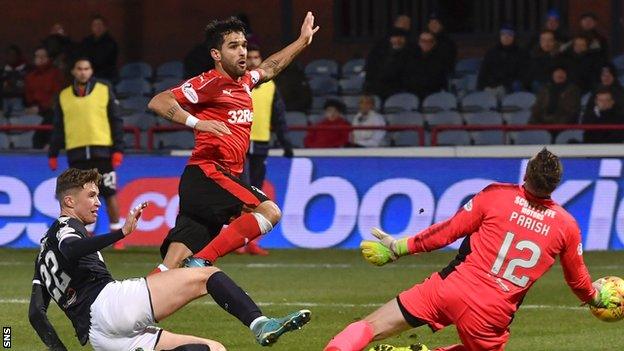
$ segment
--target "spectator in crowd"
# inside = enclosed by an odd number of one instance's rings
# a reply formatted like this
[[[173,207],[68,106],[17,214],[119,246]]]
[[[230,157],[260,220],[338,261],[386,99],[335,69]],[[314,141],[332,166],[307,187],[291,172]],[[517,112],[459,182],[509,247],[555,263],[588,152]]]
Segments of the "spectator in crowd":
[[[93,66],[95,77],[112,81],[116,76],[116,69],[118,54],[118,47],[117,43],[108,31],[106,19],[96,14],[91,21],[91,35],[85,37],[81,44],[81,54],[89,59]]]
[[[435,53],[442,61],[446,69],[447,75],[452,75],[455,70],[455,66],[457,58],[457,46],[447,33],[440,17],[435,12],[430,14],[427,24],[427,30],[434,35],[436,40]]]
[[[101,196],[105,198],[111,232],[119,229],[123,226],[119,221],[119,210],[116,195],[116,174],[115,169],[119,167],[123,160],[123,122],[116,112],[115,96],[111,87],[94,79],[92,66],[88,58],[78,58],[72,67],[72,73],[74,80],[71,85],[65,88],[60,92],[58,101],[55,105],[55,112],[51,142],[48,152],[48,165],[53,171],[59,167],[57,158],[60,150],[65,149],[69,167],[86,170],[96,168],[102,176],[102,182],[99,186]],[[120,248],[124,246],[120,242],[114,246]]]
[[[609,52],[608,41],[606,37],[600,33],[597,29],[598,21],[598,17],[593,12],[588,12],[581,15],[580,20],[580,34],[588,38],[589,40],[589,50],[595,52],[599,52],[603,59],[607,60],[609,56]]]
[[[563,55],[563,58],[569,70],[568,78],[570,82],[575,83],[581,90],[581,94],[590,91],[594,84],[594,80],[602,63],[602,56],[595,52],[589,52],[589,39],[582,35],[576,35],[572,41],[572,47],[567,50]]]
[[[591,110],[586,110],[583,117],[583,124],[591,125],[602,124],[624,124],[624,117],[621,113],[621,109],[618,110],[614,98],[610,89],[606,88],[601,88],[595,93],[594,108]],[[620,130],[588,130],[584,132],[584,143],[619,143],[624,142],[624,133]]]
[[[547,13],[545,21],[543,26],[543,30],[547,30],[553,32],[556,42],[565,43],[569,41],[569,37],[567,33],[563,28],[561,24],[561,15],[559,9],[550,9]],[[534,35],[527,46],[528,51],[536,49],[539,45],[540,34],[536,34],[538,35]]]
[[[382,127],[386,124],[383,116],[374,110],[375,106],[375,101],[372,95],[363,95],[360,100],[359,105],[359,112],[355,117],[352,125],[355,127]],[[377,147],[381,146],[386,133],[386,130],[353,130],[351,137],[351,145],[362,147]]]
[[[310,109],[312,102],[312,93],[303,68],[298,63],[290,63],[274,80],[281,94],[287,111],[295,111],[306,112]]]
[[[3,69],[0,79],[2,86],[3,111],[5,116],[9,117],[15,112],[23,109],[24,101],[24,80],[29,68],[27,62],[23,57],[21,49],[16,45],[10,45],[6,51],[6,64]]]
[[[247,183],[259,189],[263,189],[266,171],[266,160],[270,149],[271,131],[275,132],[277,138],[284,151],[284,157],[293,158],[293,147],[287,135],[284,104],[281,98],[280,93],[273,81],[268,81],[253,89],[251,93],[253,106],[253,123],[251,128],[250,143],[246,158],[243,177],[247,180]],[[257,45],[249,44],[247,54],[247,69],[252,70],[257,69],[262,61],[261,51]],[[268,251],[260,247],[258,242],[260,238],[257,238],[236,251],[241,254],[248,253],[254,255],[268,255]]]
[[[551,124],[577,124],[580,111],[580,92],[579,88],[568,80],[566,68],[562,65],[558,65],[552,70],[551,81],[543,87],[538,94],[534,105],[531,110],[531,117],[529,123],[538,125]]]
[[[56,96],[62,87],[63,81],[63,75],[61,71],[53,65],[47,51],[44,47],[38,47],[34,53],[34,69],[29,72],[25,78],[25,100],[27,108],[26,112],[32,114],[38,114],[43,117],[42,124],[48,125],[52,124],[54,112],[53,111],[53,103]],[[33,140],[33,147],[39,149],[46,147],[50,141],[50,132],[37,130],[34,135]]]
[[[388,39],[388,45],[382,49],[377,48],[371,51],[368,56],[365,67],[366,75],[364,90],[370,93],[378,95],[385,99],[392,94],[408,90],[406,74],[412,67],[413,50],[408,47],[407,42],[408,32],[401,28],[396,27],[391,30]]]
[[[55,23],[51,28],[48,36],[42,40],[42,46],[46,49],[51,60],[60,70],[67,73],[68,69],[67,65],[70,61],[73,55],[74,45],[70,38],[66,33],[63,25],[59,23]]]
[[[346,110],[345,104],[340,100],[328,99],[324,105],[324,119],[319,122],[309,129],[304,140],[304,146],[307,148],[337,148],[347,146],[349,142],[350,131],[347,129],[325,129],[325,127],[350,127],[349,123],[344,117]]]
[[[585,107],[584,115],[588,115],[595,108],[596,92],[606,89],[609,90],[614,101],[616,110],[618,114],[624,116],[624,89],[619,81],[617,74],[617,71],[614,65],[610,63],[604,63],[600,69],[598,83],[594,89]]]
[[[527,59],[525,52],[518,45],[516,41],[516,33],[512,26],[504,25],[499,32],[499,42],[495,46],[488,50],[481,65],[479,73],[477,86],[479,90],[492,90],[497,96],[501,96],[507,93],[520,90],[522,77],[521,73],[526,63]]]
[[[536,92],[540,90],[540,88],[550,80],[550,74],[554,66],[559,63],[559,59],[558,55],[559,51],[559,44],[556,40],[553,31],[545,30],[540,33],[539,46],[529,53],[529,61],[527,66],[527,70],[524,74],[524,85],[526,89]]]
[[[427,96],[433,93],[446,89],[448,84],[447,68],[435,53],[436,44],[436,38],[433,33],[427,32],[422,32],[419,37],[418,44],[418,50],[412,63],[404,64],[407,72],[409,90],[418,96],[421,101]]]

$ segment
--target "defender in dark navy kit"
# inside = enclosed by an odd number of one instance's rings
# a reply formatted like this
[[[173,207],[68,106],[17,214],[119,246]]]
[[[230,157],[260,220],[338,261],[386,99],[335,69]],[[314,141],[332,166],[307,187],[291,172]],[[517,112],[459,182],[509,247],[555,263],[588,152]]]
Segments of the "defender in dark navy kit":
[[[61,206],[61,214],[41,240],[41,249],[35,261],[35,268],[29,312],[29,320],[45,345],[52,350],[67,350],[46,316],[50,300],[54,300],[72,322],[81,345],[85,345],[89,341],[95,350],[112,351],[129,350],[224,351],[226,347],[215,341],[187,335],[174,334],[155,326],[157,322],[166,318],[193,300],[209,293],[218,304],[244,323],[252,321],[257,324],[254,331],[258,340],[266,340],[266,344],[273,342],[283,333],[299,328],[309,320],[310,311],[302,310],[280,319],[264,317],[258,307],[245,292],[224,273],[215,267],[180,268],[143,278],[128,279],[119,281],[113,279],[104,262],[99,250],[113,244],[133,231],[147,203],[141,203],[130,211],[122,228],[105,235],[89,236],[84,225],[95,222],[100,205],[98,185],[101,179],[96,169],[82,170],[70,168],[57,177],[56,196]]]

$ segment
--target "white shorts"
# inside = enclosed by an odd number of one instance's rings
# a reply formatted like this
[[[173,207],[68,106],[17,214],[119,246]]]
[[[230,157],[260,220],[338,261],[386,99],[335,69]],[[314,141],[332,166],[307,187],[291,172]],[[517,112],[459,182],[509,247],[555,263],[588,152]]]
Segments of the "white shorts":
[[[146,280],[141,278],[112,282],[106,285],[91,306],[91,325],[89,333],[89,340],[95,351],[132,351],[139,350],[143,351],[154,350],[163,329],[154,326],[155,322],[149,291]]]

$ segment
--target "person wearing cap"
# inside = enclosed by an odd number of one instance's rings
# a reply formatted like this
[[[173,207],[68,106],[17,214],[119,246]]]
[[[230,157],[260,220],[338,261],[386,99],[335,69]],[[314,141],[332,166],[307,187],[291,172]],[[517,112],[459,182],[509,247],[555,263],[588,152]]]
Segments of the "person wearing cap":
[[[559,10],[553,8],[548,11],[546,15],[542,29],[543,30],[551,31],[554,36],[556,41],[560,43],[564,43],[569,42],[570,38],[568,34],[564,29],[561,23],[561,14]],[[529,51],[533,50],[539,47],[540,36],[541,32],[532,36],[526,47],[526,50]]]
[[[346,106],[341,100],[329,99],[324,103],[324,118],[310,129],[308,131],[304,141],[305,148],[337,148],[347,146],[350,136],[350,130],[344,127],[350,127],[350,123],[343,117],[346,112]],[[333,130],[331,129],[324,129],[324,127],[339,127]]]
[[[443,61],[449,75],[454,73],[457,56],[457,46],[447,33],[441,18],[438,13],[434,12],[429,15],[427,26],[427,30],[435,35],[436,43],[435,54]]]
[[[555,66],[552,71],[550,82],[543,87],[538,94],[536,101],[531,110],[531,117],[528,124],[544,125],[545,124],[577,124],[580,111],[580,89],[568,80],[567,68],[562,64]]]
[[[606,60],[609,56],[609,52],[608,41],[606,37],[600,33],[597,29],[598,22],[598,18],[596,14],[592,12],[586,12],[581,15],[579,20],[580,28],[580,34],[587,37],[589,40],[589,50],[592,51],[599,52]]]
[[[499,42],[493,47],[487,51],[481,66],[478,77],[478,90],[492,90],[496,95],[501,96],[512,91],[516,91],[520,89],[521,72],[527,60],[527,54],[517,45],[516,38],[516,33],[513,27],[509,25],[503,25],[500,30],[499,35]]]
[[[393,27],[387,37],[386,46],[374,48],[368,55],[365,66],[366,75],[364,89],[366,92],[378,95],[384,99],[395,93],[402,92],[408,90],[406,78],[406,72],[410,67],[413,60],[413,50],[408,44],[408,38],[409,32],[403,28]]]

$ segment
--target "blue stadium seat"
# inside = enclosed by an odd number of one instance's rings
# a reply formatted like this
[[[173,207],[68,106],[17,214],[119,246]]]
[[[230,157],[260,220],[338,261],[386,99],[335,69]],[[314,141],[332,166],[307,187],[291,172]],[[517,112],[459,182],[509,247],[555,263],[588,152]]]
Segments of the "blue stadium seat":
[[[6,133],[2,132],[0,132],[0,150],[5,150],[9,149],[10,144],[9,139]]]
[[[15,134],[10,134],[8,137],[13,149],[33,149],[33,138],[35,131],[28,131],[26,132],[22,132]]]
[[[181,85],[183,81],[181,79],[173,78],[166,78],[162,80],[154,83],[153,88],[154,86],[154,92],[157,93],[176,87]]]
[[[534,104],[536,99],[535,95],[529,92],[516,92],[511,94],[507,95],[503,98],[502,103],[501,110],[507,112],[512,112],[520,110],[529,110]]]
[[[352,59],[348,61],[343,65],[341,70],[342,72],[342,76],[346,78],[346,77],[357,76],[363,76],[365,65],[365,59],[359,58],[361,59]]]
[[[417,110],[419,105],[418,97],[413,94],[409,93],[398,93],[393,95],[392,95],[385,100],[383,108],[384,113],[390,113],[402,111],[406,111]]]
[[[364,77],[355,75],[345,78],[340,80],[339,82],[341,94],[352,95],[357,94],[361,94],[362,92],[364,81]]]
[[[458,112],[454,111],[441,111],[436,113],[430,114],[425,114],[425,120],[429,126],[444,125],[462,125],[463,121],[462,117]]]
[[[552,137],[549,131],[542,130],[529,130],[525,131],[511,132],[509,134],[514,144],[519,145],[547,145],[552,143]]]
[[[420,141],[419,134],[415,131],[405,130],[407,131],[400,131],[392,133],[391,138],[395,146],[420,146]]]
[[[423,116],[419,113],[414,111],[403,111],[395,113],[386,115],[386,119],[389,125],[410,125],[423,126],[424,120]]]
[[[463,118],[467,125],[502,125],[503,121],[502,117],[500,113],[495,111],[481,111],[483,112],[467,113],[463,113]]]
[[[347,113],[350,114],[357,113],[359,110],[359,102],[361,98],[361,96],[342,96],[341,99],[344,103],[345,104],[347,109]]]
[[[138,78],[140,79],[125,79],[119,82],[116,86],[116,91],[120,98],[132,96],[148,95],[151,94],[151,86],[146,80]]]
[[[309,85],[312,91],[313,95],[319,96],[333,94],[337,94],[338,90],[338,85],[337,80],[333,78],[328,76],[314,76],[309,79]]]
[[[139,128],[140,130],[145,131],[154,126],[157,125],[156,117],[150,114],[144,113],[134,113],[129,115],[123,116],[124,126],[134,126]]]
[[[304,146],[304,142],[303,142],[306,135],[306,131],[288,131],[288,136],[292,144],[295,148],[303,148]]]
[[[318,59],[320,60],[315,60],[306,65],[305,70],[305,75],[309,77],[318,76],[329,76],[338,77],[338,64],[336,61],[327,59]]]
[[[442,91],[430,95],[425,98],[423,102],[422,107],[423,112],[437,112],[443,110],[452,110],[457,108],[457,98],[452,93]]]
[[[462,98],[461,103],[461,111],[468,112],[474,112],[488,110],[492,110],[497,108],[497,101],[496,97],[492,94],[488,92],[484,91],[480,91],[471,93]]]
[[[447,130],[437,133],[437,146],[448,145],[471,145],[471,140],[470,135],[467,131],[461,130]]]
[[[474,131],[470,133],[472,140],[474,145],[501,145],[505,144],[505,135],[503,131],[497,130],[488,130],[484,131]]]
[[[467,74],[477,74],[480,68],[481,63],[483,58],[467,58],[460,60],[456,63],[455,70],[455,74],[459,76],[463,76]]]
[[[582,143],[584,139],[584,130],[566,130],[561,132],[556,136],[555,140],[555,144],[573,144]]]
[[[130,114],[140,112],[145,112],[147,109],[147,105],[151,99],[143,96],[132,96],[125,99],[120,99],[119,102],[120,109],[122,114]]]
[[[310,125],[314,125],[318,123],[325,118],[323,112],[319,112],[321,113],[314,113],[307,116],[307,120],[309,121]]]
[[[128,63],[122,66],[120,72],[120,79],[137,79],[139,78],[144,79],[150,79],[152,75],[152,67],[148,63],[144,62],[131,62],[133,63]]]
[[[530,119],[531,115],[531,111],[527,110],[520,110],[522,111],[511,112],[507,112],[503,113],[503,118],[509,126],[510,125],[526,125]]]
[[[189,130],[190,131],[182,131],[164,132],[156,133],[154,139],[158,148],[171,150],[172,149],[192,149],[194,146],[194,137],[193,132]]]
[[[622,54],[617,56],[613,59],[613,63],[619,73],[624,73],[624,54]]]
[[[307,117],[304,113],[297,111],[287,111],[285,115],[286,122],[288,126],[304,126],[308,125],[308,121]]]
[[[9,126],[10,125],[19,126],[27,126],[40,125],[44,118],[39,115],[22,115],[18,116],[9,117],[8,121]]]
[[[160,80],[167,78],[172,79],[176,79],[180,80],[184,77],[184,72],[183,63],[179,61],[170,61],[164,63],[157,67],[156,74],[157,79]]]

